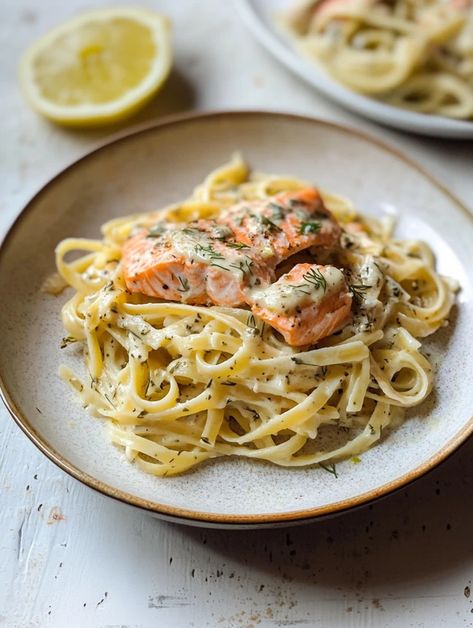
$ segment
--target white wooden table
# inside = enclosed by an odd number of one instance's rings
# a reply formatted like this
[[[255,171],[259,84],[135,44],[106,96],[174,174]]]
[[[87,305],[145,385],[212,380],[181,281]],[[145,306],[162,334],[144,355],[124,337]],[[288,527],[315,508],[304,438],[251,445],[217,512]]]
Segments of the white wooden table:
[[[231,532],[188,528],[164,523],[95,493],[64,474],[40,454],[14,424],[3,406],[0,410],[0,625],[11,627],[49,626],[88,627],[315,626],[460,627],[473,626],[473,440],[467,443],[437,470],[399,493],[348,515],[289,530]],[[404,135],[363,121],[320,97],[285,71],[253,41],[240,22],[231,3],[217,0],[144,1],[140,3],[162,10],[172,17],[175,29],[175,67],[164,92],[130,123],[159,119],[166,114],[194,108],[274,108],[316,115],[359,127],[403,149],[439,177],[467,203],[473,204],[473,145]],[[2,110],[0,236],[34,192],[54,174],[108,136],[114,129],[79,132],[57,128],[29,112],[18,91],[15,68],[22,50],[35,37],[62,20],[95,4],[86,0],[2,0],[0,89]]]

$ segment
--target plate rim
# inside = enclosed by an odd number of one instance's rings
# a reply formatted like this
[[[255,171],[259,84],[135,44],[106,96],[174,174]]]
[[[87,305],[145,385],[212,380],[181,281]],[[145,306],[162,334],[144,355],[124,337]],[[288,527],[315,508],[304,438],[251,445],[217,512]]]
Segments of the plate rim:
[[[206,512],[173,506],[146,499],[113,487],[86,473],[66,459],[41,436],[15,402],[9,391],[3,376],[0,371],[0,395],[8,411],[17,425],[36,447],[57,466],[69,475],[99,493],[164,518],[190,524],[252,527],[301,523],[334,515],[354,509],[385,496],[411,483],[436,467],[448,457],[473,434],[473,414],[458,433],[452,438],[434,455],[407,473],[381,486],[353,497],[316,507],[277,513],[237,514]],[[164,118],[160,122],[145,123],[114,134],[68,165],[45,183],[30,199],[12,222],[0,244],[0,273],[3,259],[9,244],[13,242],[17,228],[26,215],[33,209],[42,195],[80,163],[111,146],[146,133],[190,122],[227,117],[268,117],[297,121],[329,127],[372,144],[401,160],[424,177],[438,190],[450,199],[467,217],[473,226],[473,215],[463,203],[444,185],[415,161],[398,149],[367,133],[335,122],[300,114],[273,110],[247,109],[241,110],[213,110],[172,115]]]
[[[312,69],[306,59],[279,39],[276,29],[270,28],[255,6],[255,0],[233,0],[236,11],[248,29],[262,46],[274,57],[280,61],[292,72],[317,91],[346,109],[356,113],[371,121],[375,121],[387,127],[400,129],[406,132],[417,133],[433,137],[440,137],[461,140],[473,140],[473,121],[463,120],[441,116],[424,114],[383,103],[350,89],[334,79],[326,72],[322,73],[323,82],[317,83],[316,76],[311,74]],[[302,64],[297,62],[302,60]]]

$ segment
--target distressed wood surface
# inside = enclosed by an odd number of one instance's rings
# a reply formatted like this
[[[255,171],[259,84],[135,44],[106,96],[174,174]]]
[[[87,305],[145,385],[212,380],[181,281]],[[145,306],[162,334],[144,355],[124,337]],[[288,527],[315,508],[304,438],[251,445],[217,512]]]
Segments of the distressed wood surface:
[[[438,469],[397,494],[351,513],[311,525],[289,529],[235,532],[186,528],[161,522],[91,491],[67,476],[41,455],[15,425],[2,406],[0,410],[0,625],[9,627],[62,626],[136,627],[267,626],[373,626],[460,627],[473,625],[473,440],[467,443]],[[130,123],[158,119],[164,115],[194,108],[276,108],[317,115],[363,128],[396,145],[426,166],[471,206],[473,155],[471,144],[403,135],[360,120],[305,87],[270,58],[247,34],[230,3],[209,0],[204,3],[170,0],[140,3],[162,10],[174,21],[175,68],[162,94]],[[61,1],[5,0],[2,5],[0,76],[2,114],[0,228],[2,235],[27,200],[50,177],[116,130],[72,131],[54,127],[26,109],[16,83],[16,67],[20,53],[32,39],[60,21],[94,5],[84,0]]]

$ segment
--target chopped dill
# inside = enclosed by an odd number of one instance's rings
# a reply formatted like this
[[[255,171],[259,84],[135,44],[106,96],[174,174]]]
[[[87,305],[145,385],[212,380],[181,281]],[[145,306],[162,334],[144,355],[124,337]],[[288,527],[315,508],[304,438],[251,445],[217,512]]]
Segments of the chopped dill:
[[[217,267],[228,272],[230,272],[228,268],[217,263],[213,262],[209,265],[212,266]]]
[[[158,223],[153,227],[150,229],[146,237],[149,238],[157,238],[161,237],[165,230],[165,227],[161,224]]]
[[[302,359],[298,358],[293,356],[292,358],[291,356],[291,361],[292,361],[297,365],[316,366],[312,363],[304,362]]]
[[[229,248],[236,249],[238,250],[250,248],[249,245],[244,244],[239,242],[228,242],[226,243]]]
[[[300,228],[299,233],[303,235],[307,235],[312,233],[316,233],[320,230],[321,226],[321,223],[317,221],[310,221],[306,222],[302,221],[300,225]]]
[[[269,205],[272,211],[272,219],[275,220],[283,220],[284,216],[285,208],[277,203],[273,202],[270,202]]]
[[[198,228],[192,227],[187,227],[182,229],[182,233],[189,236],[193,236],[202,231]]]
[[[247,322],[247,326],[259,334],[260,332],[255,318],[253,314],[250,314],[248,317]]]
[[[67,337],[63,337],[61,343],[60,348],[62,349],[69,345],[79,341],[75,338],[71,336],[65,336]]]
[[[178,280],[182,287],[176,289],[180,292],[185,292],[189,291],[189,282],[187,278],[180,275],[178,275]]]
[[[247,256],[244,257],[247,259],[242,260],[237,264],[230,264],[228,265],[242,272],[242,274],[248,274],[252,271],[251,270],[253,263],[253,261]]]
[[[349,289],[356,301],[360,302],[364,300],[364,293],[365,293],[367,289],[371,288],[373,286],[368,285],[358,284],[350,284]]]
[[[204,256],[208,256],[211,259],[224,259],[224,256],[220,253],[216,251],[215,250],[211,245],[205,246],[199,243],[195,246],[195,249],[196,253],[199,253]]]
[[[327,465],[324,464],[320,462],[318,463],[321,468],[335,476],[335,478],[338,478],[338,475],[336,469],[336,465],[332,463]]]

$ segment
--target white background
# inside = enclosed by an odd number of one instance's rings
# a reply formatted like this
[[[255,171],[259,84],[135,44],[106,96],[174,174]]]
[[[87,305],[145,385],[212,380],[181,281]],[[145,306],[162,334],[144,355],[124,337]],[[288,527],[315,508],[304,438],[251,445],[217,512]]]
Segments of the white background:
[[[231,532],[190,528],[164,523],[95,493],[65,475],[39,453],[15,425],[2,406],[0,416],[0,625],[23,628],[34,626],[102,627],[273,626],[375,626],[458,627],[473,626],[473,440],[467,443],[437,470],[389,498],[334,519],[292,529]],[[230,2],[221,0],[140,2],[163,11],[174,20],[175,66],[164,91],[128,124],[159,119],[166,114],[193,109],[241,108],[282,109],[329,118],[369,131],[414,157],[472,207],[473,179],[473,144],[430,139],[393,132],[357,118],[313,92],[266,54],[248,35]],[[64,19],[97,4],[83,0],[3,0],[0,27],[0,99],[2,130],[0,141],[0,234],[4,233],[27,200],[53,175],[118,129],[72,131],[55,127],[32,113],[25,105],[19,93],[15,71],[21,52],[33,39]]]

